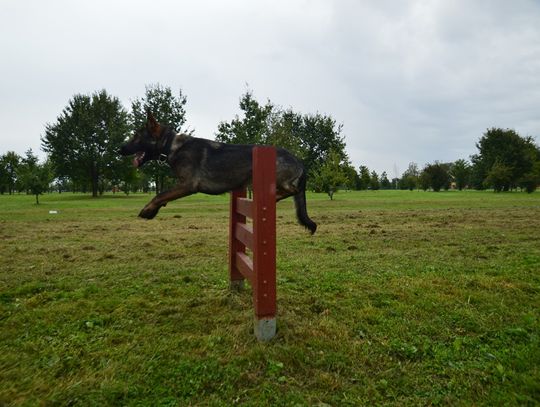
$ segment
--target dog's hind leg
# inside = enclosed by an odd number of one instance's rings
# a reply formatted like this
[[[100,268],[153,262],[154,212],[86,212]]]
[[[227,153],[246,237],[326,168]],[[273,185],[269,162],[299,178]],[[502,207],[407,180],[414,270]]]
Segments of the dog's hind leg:
[[[276,185],[276,202],[291,196],[296,195],[299,191],[298,185],[299,183],[299,179],[293,179],[292,181],[290,180],[282,181]]]
[[[317,224],[310,219],[307,213],[306,200],[306,177],[304,172],[298,181],[298,187],[297,192],[294,196],[297,217],[300,224],[307,228],[313,235],[317,228]]]
[[[303,173],[299,178],[290,183],[282,183],[278,185],[276,192],[276,202],[291,196],[294,196],[297,217],[300,224],[310,230],[311,234],[315,233],[317,226],[309,217],[307,213],[305,193],[306,182],[306,178]]]
[[[183,185],[178,185],[172,189],[163,192],[155,196],[140,212],[138,216],[147,219],[153,219],[157,214],[160,208],[165,205],[170,201],[174,200],[190,195],[194,193],[191,189]]]
[[[277,189],[276,194],[276,202],[277,202],[284,199],[294,195],[298,192],[296,191],[287,190],[281,189]]]

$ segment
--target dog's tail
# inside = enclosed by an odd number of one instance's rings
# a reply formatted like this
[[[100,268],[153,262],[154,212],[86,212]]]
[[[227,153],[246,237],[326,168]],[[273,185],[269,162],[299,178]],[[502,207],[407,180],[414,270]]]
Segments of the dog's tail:
[[[299,180],[298,191],[294,196],[297,217],[300,224],[307,228],[313,235],[317,228],[317,224],[310,219],[307,213],[306,201],[306,197],[305,193],[306,189],[306,180],[307,178],[304,170]]]

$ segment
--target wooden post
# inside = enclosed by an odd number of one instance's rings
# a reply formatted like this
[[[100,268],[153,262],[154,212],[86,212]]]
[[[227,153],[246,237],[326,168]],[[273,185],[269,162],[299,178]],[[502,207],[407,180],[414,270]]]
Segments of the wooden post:
[[[242,288],[245,277],[252,284],[255,319],[255,334],[259,340],[266,341],[271,339],[276,333],[276,203],[276,150],[272,147],[253,147],[253,200],[246,199],[246,189],[231,192],[230,216],[229,261],[230,284],[233,289]],[[245,223],[246,217],[254,219],[252,228]],[[247,257],[246,248],[251,249],[253,258]]]
[[[254,238],[253,261],[254,268],[253,295],[255,310],[255,334],[261,340],[267,340],[275,335],[276,327],[276,203],[276,152],[274,147],[256,147],[253,151],[253,206],[253,224]]]

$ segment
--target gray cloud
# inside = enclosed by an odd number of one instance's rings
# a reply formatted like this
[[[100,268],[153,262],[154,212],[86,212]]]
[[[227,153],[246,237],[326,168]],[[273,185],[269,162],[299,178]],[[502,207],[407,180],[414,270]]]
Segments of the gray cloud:
[[[38,1],[4,0],[0,5],[3,23],[0,27],[0,112],[4,129],[0,136],[0,152],[15,150],[22,154],[28,146],[37,150],[45,122],[53,122],[74,93],[87,93],[103,88],[120,98],[128,108],[131,99],[143,94],[145,84],[156,82],[183,90],[188,97],[188,124],[196,128],[198,136],[212,138],[219,121],[231,119],[238,111],[237,102],[247,83],[260,100],[271,99],[274,103],[304,112],[330,113],[343,127],[352,162],[392,174],[395,165],[401,173],[411,160],[421,164],[435,160],[452,161],[475,153],[474,144],[488,126],[512,127],[523,135],[538,135],[540,128],[540,24],[540,3],[533,1],[381,1],[375,2],[341,1],[164,1]]]

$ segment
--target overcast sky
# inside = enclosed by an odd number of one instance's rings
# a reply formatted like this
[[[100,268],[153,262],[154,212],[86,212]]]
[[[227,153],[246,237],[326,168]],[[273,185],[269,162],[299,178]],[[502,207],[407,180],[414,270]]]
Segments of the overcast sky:
[[[409,162],[453,161],[476,153],[475,143],[488,127],[514,128],[521,136],[532,135],[540,143],[540,1],[505,1],[443,0],[439,1],[283,0],[104,1],[0,0],[0,154],[12,149],[22,155],[29,147],[39,152],[45,123],[53,122],[75,93],[90,93],[104,88],[129,108],[131,100],[144,94],[144,85],[156,83],[182,90],[187,97],[187,123],[201,137],[213,139],[218,123],[240,114],[238,102],[248,83],[256,98],[304,113],[325,113],[342,123],[349,156],[355,166],[364,165],[379,172],[386,170],[389,176],[404,172]]]

